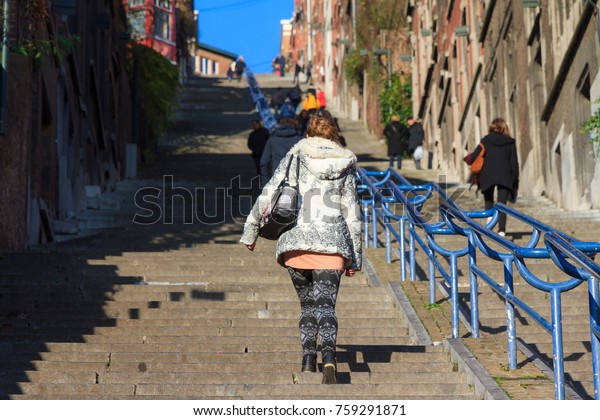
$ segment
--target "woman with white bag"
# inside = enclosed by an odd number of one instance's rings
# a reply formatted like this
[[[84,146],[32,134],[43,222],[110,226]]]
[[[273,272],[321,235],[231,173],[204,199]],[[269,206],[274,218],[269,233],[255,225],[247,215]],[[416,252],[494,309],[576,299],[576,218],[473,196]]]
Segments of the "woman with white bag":
[[[326,111],[319,111],[311,117],[307,129],[307,137],[296,144],[282,161],[256,202],[246,221],[241,241],[253,252],[259,232],[261,218],[270,202],[271,194],[283,179],[292,154],[290,173],[295,173],[298,162],[299,212],[296,225],[283,233],[277,241],[276,254],[277,262],[287,268],[298,296],[301,308],[299,324],[302,352],[302,372],[317,372],[317,336],[320,340],[323,368],[323,383],[336,383],[336,345],[338,326],[335,305],[342,275],[351,276],[361,269],[362,259],[360,212],[357,201],[356,178],[356,156],[338,143],[338,130],[332,115]]]

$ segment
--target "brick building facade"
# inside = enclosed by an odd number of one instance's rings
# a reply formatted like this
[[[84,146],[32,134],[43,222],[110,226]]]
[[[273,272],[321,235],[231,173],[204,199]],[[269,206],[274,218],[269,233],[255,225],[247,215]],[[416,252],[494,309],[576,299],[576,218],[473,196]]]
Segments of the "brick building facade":
[[[329,103],[352,118],[363,120],[372,131],[382,134],[381,113],[378,99],[381,87],[387,81],[388,56],[373,51],[391,51],[390,67],[393,73],[402,73],[408,76],[410,69],[399,57],[409,52],[408,40],[405,32],[389,29],[370,31],[364,34],[358,33],[357,29],[361,21],[366,21],[367,14],[364,3],[356,0],[295,0],[292,35],[290,42],[293,63],[297,61],[305,65],[311,60],[313,64],[313,82],[324,88]],[[380,63],[380,70],[375,72],[365,71],[361,88],[349,84],[345,76],[346,59],[348,55],[363,49],[371,61]],[[393,17],[401,19],[407,7],[408,0],[398,0]]]
[[[326,89],[331,104],[354,119],[362,119],[375,133],[382,133],[378,97],[386,71],[374,73],[365,68],[361,90],[346,83],[344,72],[347,58],[358,51],[368,55],[369,63],[379,60],[383,69],[387,64],[388,54],[376,56],[375,51],[390,49],[392,72],[411,75],[413,86],[413,113],[424,120],[426,156],[434,168],[466,180],[469,168],[461,160],[486,133],[489,122],[497,116],[505,118],[518,143],[522,194],[547,195],[567,209],[600,208],[600,151],[594,150],[588,134],[581,132],[582,124],[598,108],[594,101],[600,97],[600,50],[597,0],[556,0],[524,1],[496,0],[402,0],[381,4],[402,11],[408,24],[405,29],[388,30],[371,19],[370,3],[353,0],[295,0],[291,45],[292,61],[313,62],[313,79]]]
[[[213,47],[209,45],[201,43],[198,43],[196,52],[195,73],[203,75],[209,75],[226,76],[229,68],[232,62],[236,61],[237,55],[233,53]]]
[[[129,20],[132,32],[132,37],[147,46],[153,48],[174,63],[177,63],[177,2],[174,0],[122,0],[126,6],[128,20]]]
[[[600,51],[596,5],[588,0],[565,1],[515,2],[504,0],[472,1],[440,1],[420,0],[407,10],[412,20],[410,34],[413,51],[413,96],[416,112],[424,121],[428,151],[433,154],[435,166],[444,171],[467,179],[467,168],[462,161],[463,156],[474,149],[492,119],[499,116],[505,118],[517,142],[521,171],[521,191],[526,194],[547,195],[567,209],[600,208],[600,163],[586,134],[581,132],[582,123],[591,115],[594,106],[592,101],[600,96]]]

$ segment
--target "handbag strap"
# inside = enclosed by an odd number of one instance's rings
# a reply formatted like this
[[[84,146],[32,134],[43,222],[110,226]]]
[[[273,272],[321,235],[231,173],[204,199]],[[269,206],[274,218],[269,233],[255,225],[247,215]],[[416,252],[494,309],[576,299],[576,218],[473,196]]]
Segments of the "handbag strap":
[[[299,181],[300,165],[300,161],[299,154],[297,154],[296,157],[296,186],[299,187]]]
[[[292,155],[289,160],[286,170],[285,177],[283,181],[283,182],[288,183],[289,183],[289,173],[294,156]],[[300,154],[296,155],[296,184],[298,187],[299,183],[300,161],[299,155]]]
[[[287,166],[285,175],[284,180],[284,182],[288,182],[289,180],[289,173],[291,166],[293,158],[293,155],[291,155]]]

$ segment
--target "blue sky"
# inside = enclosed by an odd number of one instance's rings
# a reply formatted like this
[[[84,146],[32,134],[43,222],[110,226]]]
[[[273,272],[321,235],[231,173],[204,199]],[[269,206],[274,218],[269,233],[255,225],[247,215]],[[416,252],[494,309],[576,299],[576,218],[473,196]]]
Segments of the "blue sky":
[[[199,11],[199,20],[200,42],[243,56],[246,62],[254,73],[264,73],[271,72],[271,60],[279,54],[280,38],[280,20],[292,18],[294,4],[294,0],[194,0],[195,9]]]

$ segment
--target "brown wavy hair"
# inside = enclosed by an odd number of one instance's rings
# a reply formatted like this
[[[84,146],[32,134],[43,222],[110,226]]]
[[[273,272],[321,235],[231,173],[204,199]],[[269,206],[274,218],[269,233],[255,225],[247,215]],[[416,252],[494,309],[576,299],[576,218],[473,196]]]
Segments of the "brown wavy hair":
[[[312,115],[308,123],[306,134],[307,137],[319,137],[331,140],[340,145],[339,138],[339,133],[336,122],[331,114],[325,110],[320,110]]]
[[[511,137],[511,133],[510,132],[507,124],[505,120],[501,118],[495,118],[491,123],[489,127],[489,133],[496,132],[500,133],[507,136]]]

